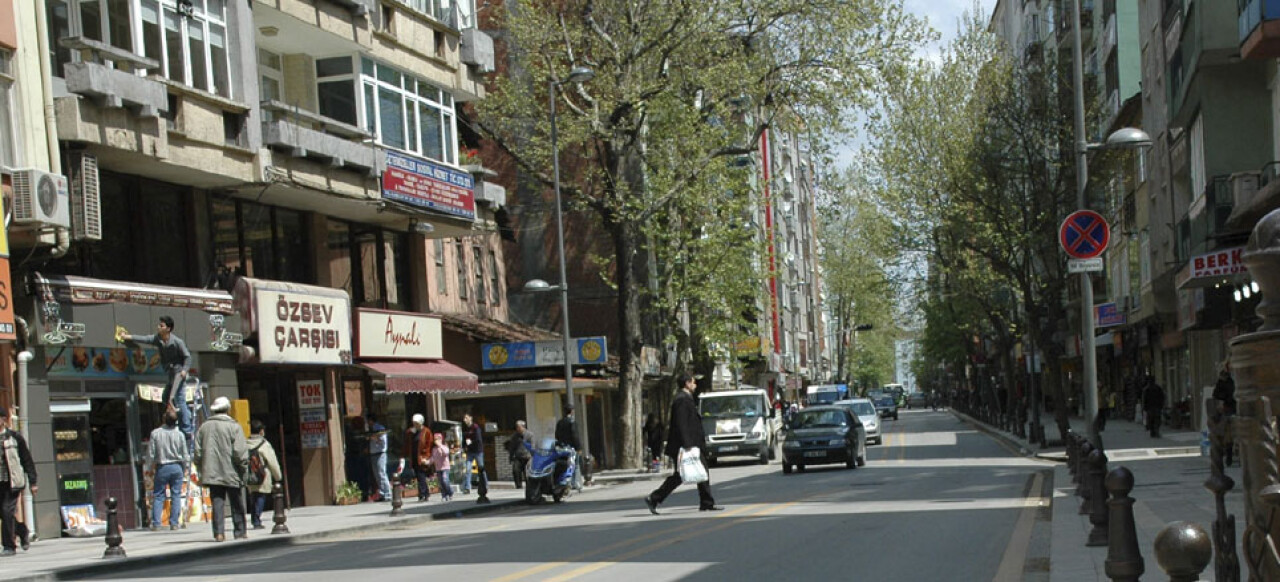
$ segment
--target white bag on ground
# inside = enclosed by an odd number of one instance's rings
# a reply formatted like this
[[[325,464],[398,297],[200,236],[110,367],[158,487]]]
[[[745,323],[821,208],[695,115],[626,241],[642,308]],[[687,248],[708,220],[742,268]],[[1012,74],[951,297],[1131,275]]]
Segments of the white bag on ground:
[[[694,484],[708,481],[709,477],[700,455],[700,449],[697,447],[682,449],[679,464],[679,473],[684,484]]]

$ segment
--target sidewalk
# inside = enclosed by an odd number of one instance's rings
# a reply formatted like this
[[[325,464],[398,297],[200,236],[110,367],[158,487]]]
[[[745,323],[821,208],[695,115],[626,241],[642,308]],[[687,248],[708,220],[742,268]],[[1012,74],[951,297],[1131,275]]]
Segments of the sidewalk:
[[[1107,471],[1123,466],[1133,472],[1135,484],[1130,496],[1135,500],[1134,511],[1139,548],[1143,558],[1146,577],[1156,579],[1166,577],[1154,558],[1154,539],[1170,521],[1191,521],[1211,533],[1216,515],[1214,496],[1203,485],[1210,475],[1209,458],[1200,456],[1200,433],[1162,429],[1162,436],[1154,439],[1138,423],[1122,420],[1110,420],[1101,435],[1108,458]],[[1075,496],[1063,446],[1043,449],[1016,436],[981,424],[968,416],[955,412],[958,417],[1028,455],[1060,462],[1054,467],[1049,581],[1108,581],[1105,571],[1106,547],[1089,547],[1085,545],[1092,526],[1087,515],[1078,514],[1082,499]],[[1237,485],[1225,497],[1226,511],[1236,517],[1237,557],[1243,562],[1242,545],[1245,522],[1241,467],[1226,467],[1226,473]],[[1051,416],[1041,419],[1046,425],[1046,435],[1052,441],[1059,436]],[[1071,430],[1085,435],[1087,424],[1082,418],[1070,418]],[[1201,579],[1212,579],[1214,566],[1211,562],[1201,574]],[[1241,573],[1247,573],[1242,564]]]
[[[436,495],[428,503],[406,500],[403,506],[404,517],[390,518],[390,502],[368,502],[345,506],[321,506],[301,507],[288,511],[287,525],[291,533],[272,535],[271,510],[263,512],[264,530],[249,530],[247,540],[232,540],[230,519],[227,523],[227,542],[214,543],[210,523],[204,522],[194,523],[179,531],[126,530],[122,546],[127,553],[127,559],[102,559],[106,546],[104,537],[82,538],[60,538],[47,534],[32,544],[30,550],[7,558],[0,558],[0,581],[52,581],[63,576],[106,573],[119,570],[215,556],[353,534],[364,531],[420,526],[431,521],[507,511],[524,505],[523,491],[515,490],[511,481],[493,482],[489,491],[490,504],[477,505],[475,490],[470,496],[456,492],[452,501],[443,504]],[[593,474],[593,483],[577,495],[588,495],[611,485],[662,477],[666,475],[631,471],[604,471]]]

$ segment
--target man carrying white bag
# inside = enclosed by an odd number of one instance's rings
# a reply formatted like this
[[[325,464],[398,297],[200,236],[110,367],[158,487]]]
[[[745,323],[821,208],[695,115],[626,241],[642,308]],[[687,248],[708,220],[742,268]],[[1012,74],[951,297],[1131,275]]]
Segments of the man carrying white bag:
[[[696,385],[693,376],[684,373],[679,379],[680,389],[673,400],[670,413],[670,428],[664,453],[675,461],[676,470],[654,491],[643,500],[651,513],[658,515],[657,507],[682,483],[696,483],[699,495],[699,510],[704,511],[716,511],[724,508],[716,505],[709,486],[709,473],[700,452],[705,445],[705,435],[693,393]]]

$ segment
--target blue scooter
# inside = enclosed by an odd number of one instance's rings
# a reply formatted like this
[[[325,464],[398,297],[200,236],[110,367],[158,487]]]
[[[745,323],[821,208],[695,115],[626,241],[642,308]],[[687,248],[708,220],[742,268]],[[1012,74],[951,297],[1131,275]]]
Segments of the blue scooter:
[[[536,449],[528,441],[523,445],[531,452],[531,458],[527,466],[526,474],[525,495],[527,503],[534,505],[541,503],[546,495],[550,495],[557,504],[568,496],[575,483],[577,471],[577,456],[572,447],[564,446],[550,438],[545,438]]]

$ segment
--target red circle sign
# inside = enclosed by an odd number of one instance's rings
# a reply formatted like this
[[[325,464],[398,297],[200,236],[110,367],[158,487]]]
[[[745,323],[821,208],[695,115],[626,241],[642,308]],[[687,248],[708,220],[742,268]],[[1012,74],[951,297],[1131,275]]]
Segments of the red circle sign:
[[[1106,249],[1109,241],[1110,231],[1109,226],[1104,218],[1096,212],[1088,210],[1079,210],[1071,214],[1065,219],[1060,228],[1060,244],[1069,256],[1079,259],[1086,259],[1098,256]]]

